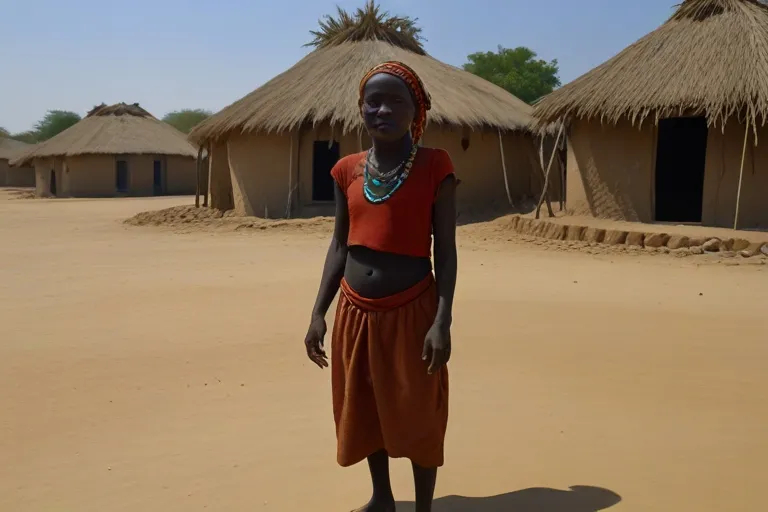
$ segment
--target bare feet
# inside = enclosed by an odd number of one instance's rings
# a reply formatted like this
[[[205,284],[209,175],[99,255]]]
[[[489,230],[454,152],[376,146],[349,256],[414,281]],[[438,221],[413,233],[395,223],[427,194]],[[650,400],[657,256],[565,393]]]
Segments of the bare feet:
[[[361,508],[355,510],[352,512],[396,512],[396,505],[393,497],[388,500],[381,500],[374,498],[366,505]]]

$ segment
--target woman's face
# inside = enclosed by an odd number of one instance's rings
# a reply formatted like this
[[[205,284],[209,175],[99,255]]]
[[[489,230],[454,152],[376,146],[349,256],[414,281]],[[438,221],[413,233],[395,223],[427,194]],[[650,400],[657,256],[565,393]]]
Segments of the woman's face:
[[[362,108],[364,120],[367,130],[372,138],[385,141],[393,141],[401,139],[408,133],[416,113],[416,108],[410,91],[405,83],[401,79],[386,73],[379,73],[370,78],[364,87]]]

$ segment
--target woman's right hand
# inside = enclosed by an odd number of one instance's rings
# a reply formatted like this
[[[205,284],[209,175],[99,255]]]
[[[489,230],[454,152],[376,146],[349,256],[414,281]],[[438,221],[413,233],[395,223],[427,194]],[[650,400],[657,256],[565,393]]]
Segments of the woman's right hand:
[[[323,347],[323,341],[327,330],[327,326],[324,317],[319,316],[313,318],[310,324],[305,340],[305,346],[308,358],[321,369],[329,367],[327,355]]]

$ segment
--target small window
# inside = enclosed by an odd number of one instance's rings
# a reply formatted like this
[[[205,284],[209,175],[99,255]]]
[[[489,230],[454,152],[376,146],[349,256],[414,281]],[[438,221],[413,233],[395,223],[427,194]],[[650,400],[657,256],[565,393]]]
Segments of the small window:
[[[121,160],[116,160],[116,188],[118,193],[124,193],[128,191],[128,166],[127,161]]]
[[[314,141],[313,150],[312,201],[334,201],[334,181],[330,173],[333,167],[340,158],[340,149],[338,141]]]

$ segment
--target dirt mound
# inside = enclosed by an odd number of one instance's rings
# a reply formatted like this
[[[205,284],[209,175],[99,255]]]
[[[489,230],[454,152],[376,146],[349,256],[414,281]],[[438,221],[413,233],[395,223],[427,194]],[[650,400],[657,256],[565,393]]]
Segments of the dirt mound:
[[[218,223],[224,219],[230,219],[234,217],[233,212],[230,211],[226,212],[220,210],[208,208],[197,208],[193,206],[178,206],[160,210],[152,211],[142,212],[126,220],[126,224],[137,226],[174,226],[194,224],[199,224],[204,225]]]
[[[697,256],[697,262],[710,262],[728,265],[766,265],[766,257],[760,257],[763,249],[768,247],[761,242],[751,243],[745,240],[724,240],[714,237],[704,237],[700,239],[692,239],[660,233],[651,233],[617,230],[609,230],[555,223],[512,214],[489,222],[463,226],[457,229],[463,243],[481,245],[496,241],[505,241],[532,244],[545,250],[558,251],[577,251],[596,256],[625,254],[654,256],[663,255],[679,258]]]
[[[273,229],[296,232],[309,233],[328,233],[332,232],[335,220],[331,217],[317,217],[306,219],[287,219],[277,220],[254,218],[242,219],[236,228],[237,230],[252,229],[264,230]]]
[[[124,221],[125,224],[136,226],[154,226],[181,229],[189,228],[200,231],[213,230],[228,230],[233,231],[278,229],[309,234],[330,232],[333,228],[333,218],[327,217],[321,217],[306,219],[266,219],[237,216],[234,211],[224,211],[208,208],[197,208],[193,206],[179,206],[153,211],[142,212]]]
[[[14,200],[18,200],[35,199],[36,197],[35,190],[32,188],[8,188],[6,190],[9,199]]]

